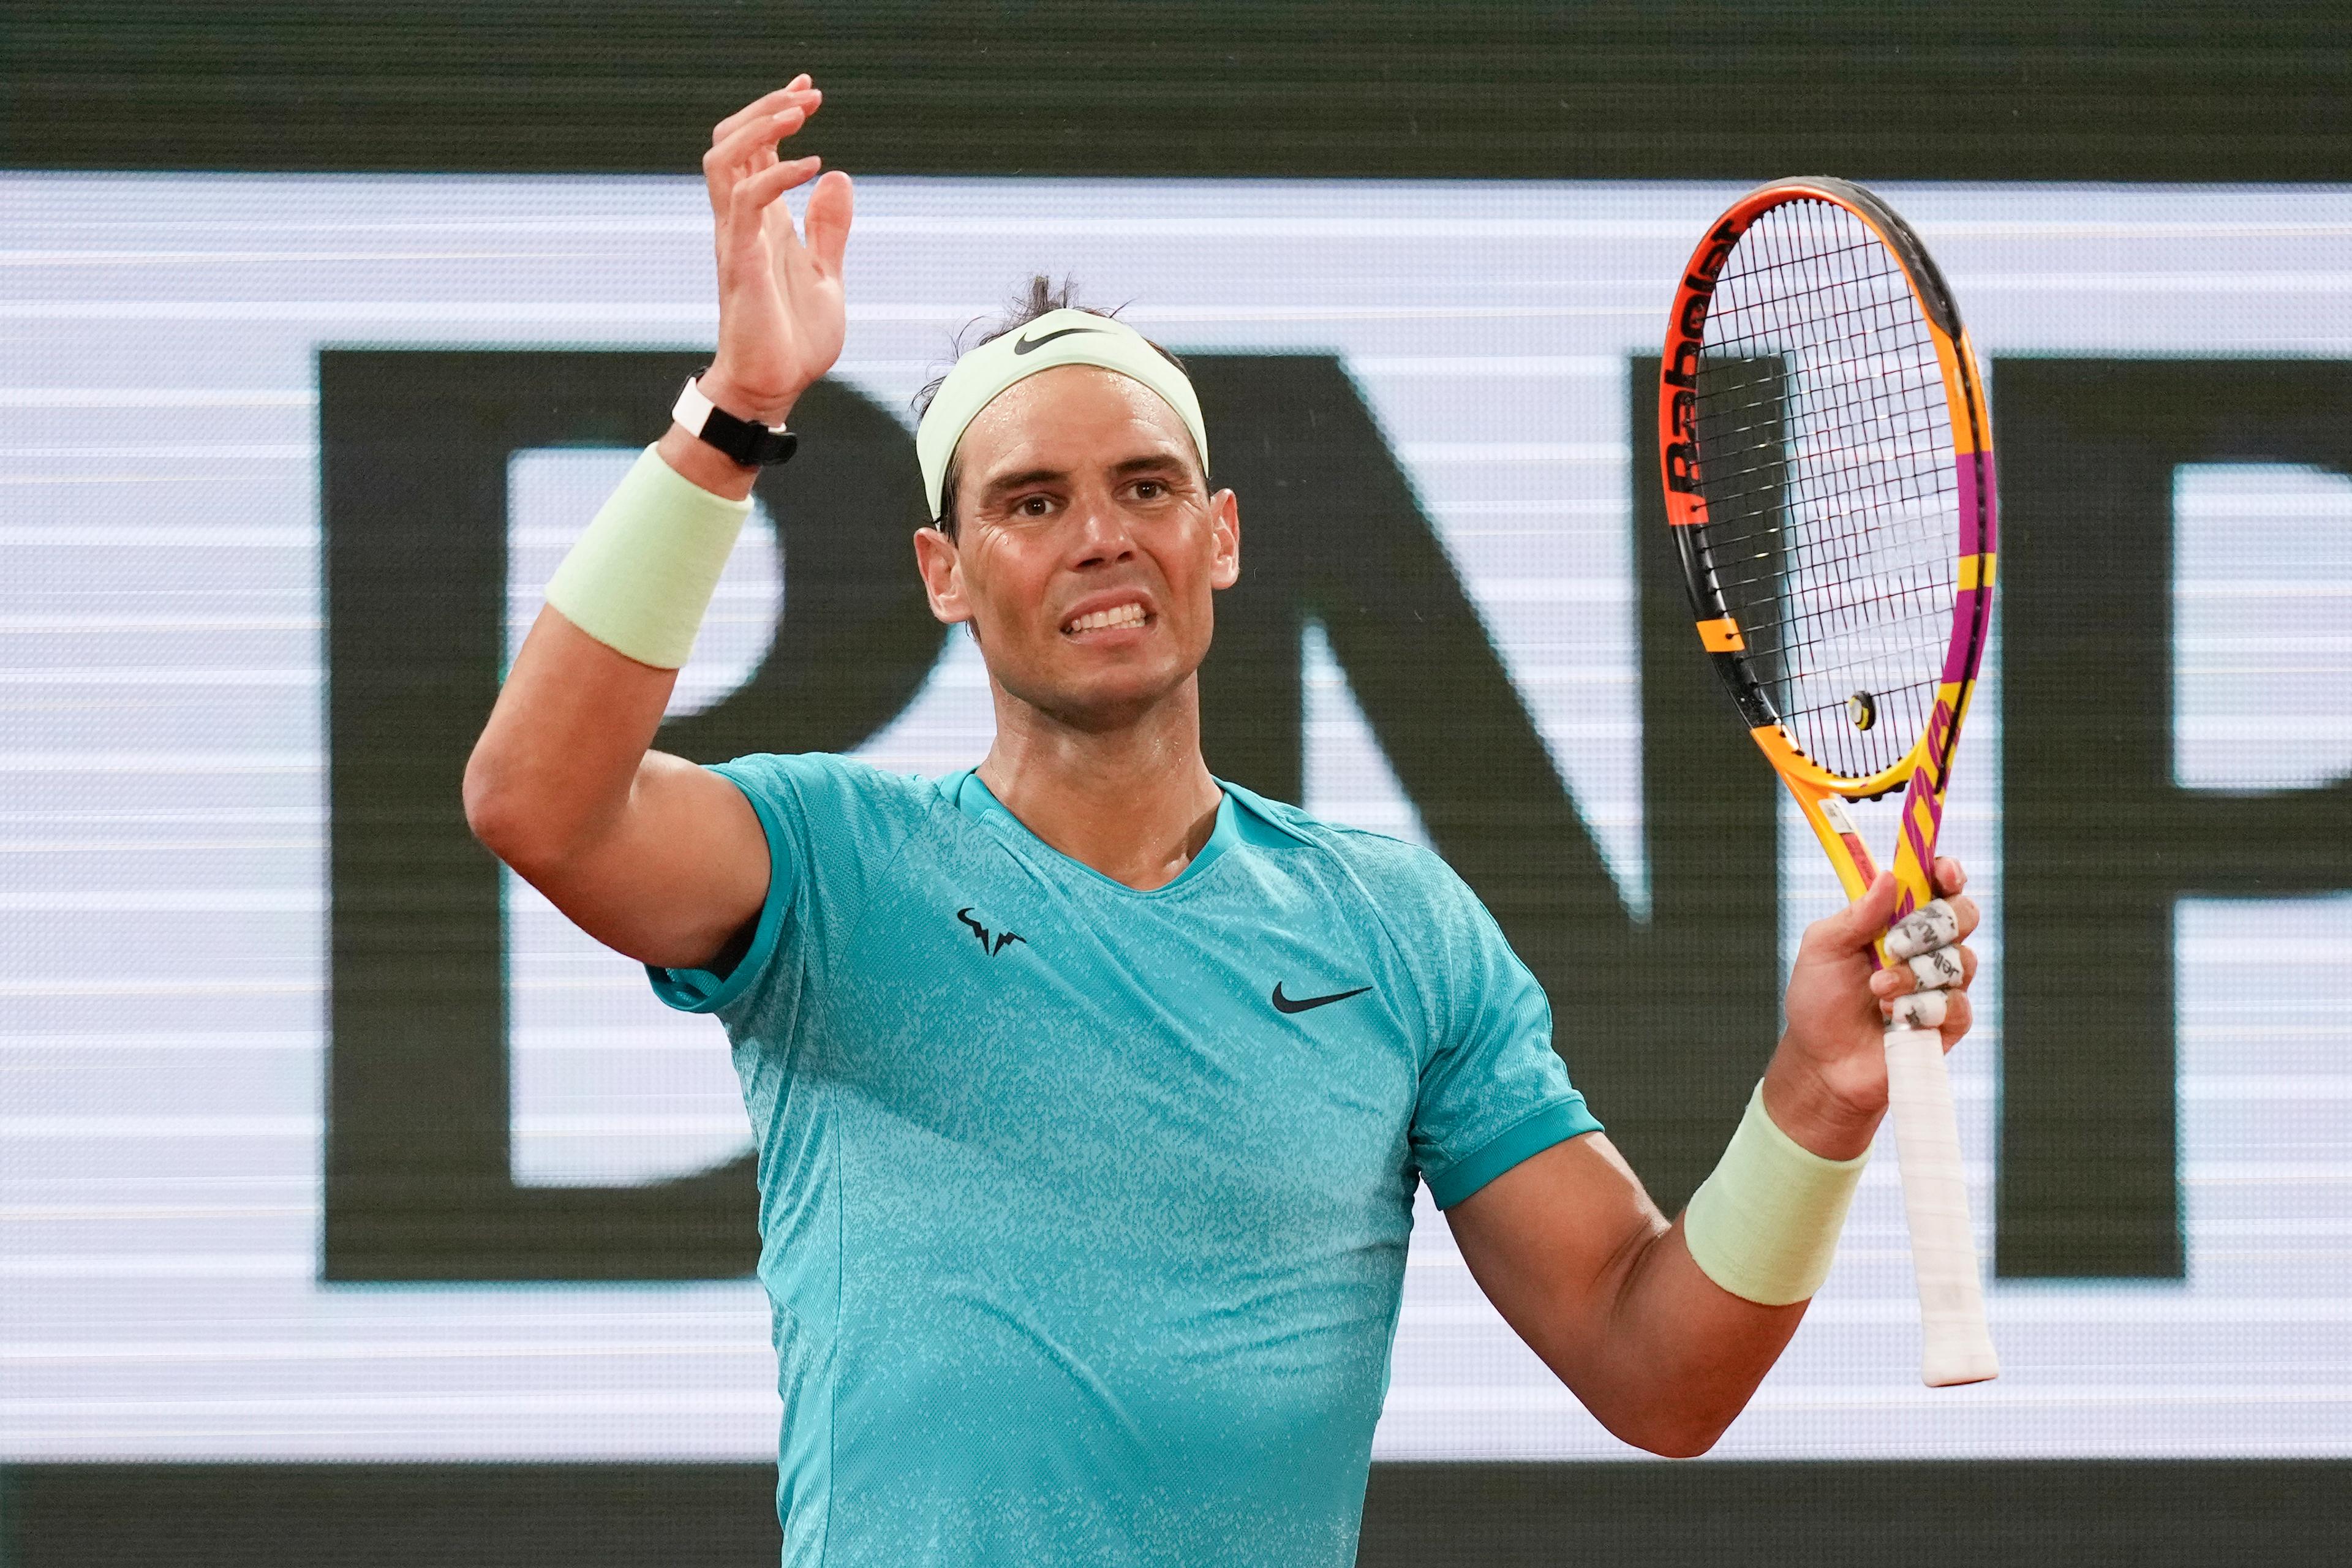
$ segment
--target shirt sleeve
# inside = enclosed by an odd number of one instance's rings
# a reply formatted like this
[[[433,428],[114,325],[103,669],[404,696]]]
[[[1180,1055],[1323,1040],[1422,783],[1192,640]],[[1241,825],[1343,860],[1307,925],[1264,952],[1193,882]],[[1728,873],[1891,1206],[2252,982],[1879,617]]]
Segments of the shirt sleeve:
[[[1439,863],[1443,875],[1433,898],[1423,987],[1433,1012],[1433,1045],[1423,1062],[1411,1138],[1413,1156],[1441,1208],[1458,1204],[1517,1164],[1547,1147],[1600,1129],[1553,1046],[1551,1010],[1540,984],[1511,949],[1498,925],[1468,889]]]
[[[732,1008],[772,972],[781,955],[802,955],[829,929],[837,929],[862,908],[866,870],[883,862],[904,828],[887,804],[902,781],[854,761],[823,753],[787,755],[755,754],[709,767],[744,794],[761,825],[772,864],[769,887],[748,947],[724,975],[709,970],[646,966],[649,983],[659,1000],[684,1012],[718,1013]]]

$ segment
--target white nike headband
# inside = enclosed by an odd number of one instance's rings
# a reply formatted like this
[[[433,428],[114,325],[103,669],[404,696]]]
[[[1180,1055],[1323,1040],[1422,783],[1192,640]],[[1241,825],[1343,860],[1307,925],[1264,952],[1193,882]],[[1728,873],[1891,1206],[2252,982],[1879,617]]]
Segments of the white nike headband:
[[[1070,364],[1092,365],[1127,375],[1155,393],[1181,418],[1191,434],[1205,473],[1208,446],[1197,396],[1186,375],[1133,328],[1115,320],[1074,308],[1048,312],[963,354],[945,378],[918,426],[918,454],[932,519],[941,517],[946,470],[963,432],[983,409],[1011,385],[1038,372]]]

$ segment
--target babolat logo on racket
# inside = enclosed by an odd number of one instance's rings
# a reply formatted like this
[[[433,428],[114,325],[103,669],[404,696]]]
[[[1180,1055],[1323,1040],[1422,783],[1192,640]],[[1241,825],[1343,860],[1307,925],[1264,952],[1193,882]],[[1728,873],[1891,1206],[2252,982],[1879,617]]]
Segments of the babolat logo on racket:
[[[1661,376],[1675,391],[1667,412],[1668,428],[1664,448],[1665,482],[1668,490],[1696,498],[1699,496],[1698,455],[1695,426],[1696,396],[1705,324],[1717,279],[1743,230],[1727,221],[1713,231],[1706,250],[1696,258],[1683,280],[1684,295],[1675,319],[1668,357]]]

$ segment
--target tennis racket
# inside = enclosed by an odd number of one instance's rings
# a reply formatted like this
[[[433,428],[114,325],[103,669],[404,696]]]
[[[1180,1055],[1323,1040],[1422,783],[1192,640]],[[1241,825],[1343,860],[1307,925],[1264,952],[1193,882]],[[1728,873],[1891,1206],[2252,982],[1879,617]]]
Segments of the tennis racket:
[[[1810,178],[1776,182],[1742,196],[1699,242],[1675,295],[1661,370],[1659,427],[1665,503],[1701,638],[1749,732],[1795,798],[1851,898],[1860,896],[1877,873],[1848,804],[1903,792],[1895,866],[1900,918],[1935,897],[1931,869],[1954,751],[1986,639],[1994,576],[1996,508],[1990,428],[1977,363],[1946,284],[1916,236],[1885,203],[1844,180]],[[1885,1032],[1889,1089],[1923,1323],[1923,1380],[1937,1387],[1996,1377],[1939,1031],[1895,1026]]]

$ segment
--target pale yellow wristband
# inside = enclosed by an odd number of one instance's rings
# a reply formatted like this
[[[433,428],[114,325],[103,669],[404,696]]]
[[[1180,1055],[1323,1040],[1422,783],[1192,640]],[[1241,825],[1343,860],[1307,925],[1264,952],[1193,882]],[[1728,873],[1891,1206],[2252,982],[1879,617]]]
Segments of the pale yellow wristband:
[[[718,582],[751,509],[750,500],[734,501],[704,489],[678,475],[648,447],[548,581],[546,601],[593,638],[643,664],[676,669],[687,662]]]
[[[1687,1250],[1710,1279],[1730,1293],[1759,1304],[1777,1306],[1809,1300],[1819,1289],[1830,1268],[1838,1237],[1869,1152],[1843,1162],[1826,1159],[1801,1147],[1773,1123],[1765,1110],[1760,1080],[1720,1163],[1690,1200],[1683,1220]]]

